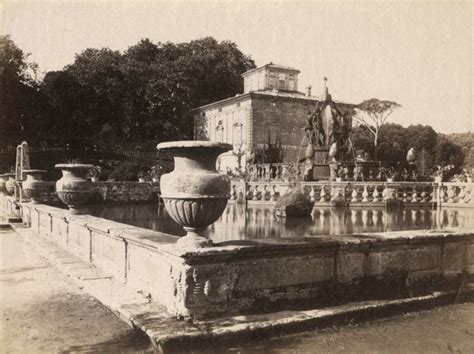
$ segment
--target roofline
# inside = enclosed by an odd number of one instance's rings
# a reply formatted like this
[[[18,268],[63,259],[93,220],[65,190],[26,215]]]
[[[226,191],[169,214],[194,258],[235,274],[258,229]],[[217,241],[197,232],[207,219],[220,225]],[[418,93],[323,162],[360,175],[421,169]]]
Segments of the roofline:
[[[276,97],[282,99],[298,100],[318,102],[322,102],[320,98],[314,96],[310,97],[304,96],[298,97],[294,97],[283,95],[279,95],[278,93],[274,93],[266,91],[253,91],[248,93],[228,98],[201,106],[191,109],[190,112],[208,109],[215,107],[221,106],[228,103],[243,100],[248,98],[257,96],[272,97]],[[353,107],[357,106],[357,104],[348,103],[334,100],[334,103],[343,105]]]
[[[201,106],[191,109],[191,112],[199,110],[207,109],[213,106],[216,106],[221,105],[228,102],[237,101],[246,98],[250,97],[251,92],[244,94],[239,94],[233,97],[231,97],[217,101]]]
[[[268,63],[260,67],[249,70],[245,72],[240,76],[245,77],[257,71],[263,70],[263,69],[274,66],[275,68],[279,69],[279,68],[284,70],[289,71],[296,73],[300,73],[301,71],[295,68],[288,67],[281,65],[273,63]]]

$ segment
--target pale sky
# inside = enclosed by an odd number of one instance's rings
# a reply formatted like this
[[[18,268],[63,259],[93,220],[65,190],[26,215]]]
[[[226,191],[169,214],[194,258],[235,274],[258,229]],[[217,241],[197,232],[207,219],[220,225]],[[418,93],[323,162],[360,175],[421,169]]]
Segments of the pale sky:
[[[235,42],[243,53],[251,55],[258,66],[271,62],[300,69],[299,90],[304,92],[307,85],[311,84],[315,95],[320,95],[323,76],[329,77],[328,86],[334,99],[356,104],[371,97],[395,101],[404,106],[393,114],[390,121],[406,126],[419,123],[433,126],[436,131],[445,133],[474,131],[473,43],[474,31],[474,2],[383,2],[373,3],[352,1],[322,2],[309,1],[303,2],[277,1],[259,2],[245,1],[210,2],[108,1],[20,1],[0,0],[1,22],[2,32],[10,35],[21,49],[32,54],[31,59],[39,64],[41,71],[57,70],[72,62],[75,54],[87,48],[107,47],[123,51],[143,38],[149,38],[155,42],[182,42],[209,36]]]

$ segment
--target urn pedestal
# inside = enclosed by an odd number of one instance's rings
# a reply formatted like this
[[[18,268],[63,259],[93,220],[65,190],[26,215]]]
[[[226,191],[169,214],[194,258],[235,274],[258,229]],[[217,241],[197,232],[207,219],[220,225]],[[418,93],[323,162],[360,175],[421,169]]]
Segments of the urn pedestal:
[[[157,148],[170,154],[174,157],[175,167],[171,173],[162,175],[160,182],[161,195],[168,213],[172,219],[186,230],[187,234],[178,240],[177,245],[185,247],[203,247],[211,245],[213,241],[203,236],[204,229],[218,219],[224,211],[230,196],[230,180],[227,175],[218,173],[215,168],[217,157],[221,154],[232,149],[232,145],[223,143],[204,141],[178,141],[158,144]]]
[[[48,171],[44,170],[30,169],[32,170],[23,170],[23,173],[26,174],[26,178],[22,184],[23,190],[25,194],[31,201],[31,203],[35,204],[40,203],[45,194],[47,193],[49,185],[48,182],[43,181],[42,176]]]
[[[79,214],[82,212],[77,208],[85,204],[86,204],[91,197],[93,190],[93,186],[92,182],[87,180],[86,177],[89,170],[94,167],[94,165],[88,164],[58,164],[54,166],[62,170],[63,176],[61,179],[56,182],[56,190],[59,198],[63,203],[67,205],[72,214]]]
[[[8,195],[14,195],[15,189],[15,173],[8,173],[3,175],[8,178],[6,182],[5,183],[5,188]]]

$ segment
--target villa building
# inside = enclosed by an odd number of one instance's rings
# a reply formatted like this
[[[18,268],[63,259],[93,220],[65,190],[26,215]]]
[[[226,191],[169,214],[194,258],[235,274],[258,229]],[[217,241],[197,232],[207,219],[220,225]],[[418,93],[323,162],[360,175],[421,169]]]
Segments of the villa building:
[[[300,71],[293,68],[270,63],[261,67],[245,72],[242,76],[244,80],[244,93],[199,107],[193,110],[194,122],[194,136],[196,140],[205,140],[225,142],[234,145],[234,150],[220,156],[219,169],[224,170],[228,167],[232,168],[245,166],[247,162],[273,163],[284,162],[293,162],[304,156],[304,150],[301,146],[310,113],[315,110],[317,103],[331,98],[326,87],[321,97],[311,96],[311,86],[307,87],[306,93],[298,92],[298,75]],[[354,105],[337,102],[338,109],[342,112],[351,114]]]

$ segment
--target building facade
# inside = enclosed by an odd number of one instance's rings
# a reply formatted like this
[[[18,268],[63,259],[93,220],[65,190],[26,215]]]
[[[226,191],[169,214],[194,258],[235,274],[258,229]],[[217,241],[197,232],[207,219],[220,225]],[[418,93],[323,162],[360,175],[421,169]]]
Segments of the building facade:
[[[219,170],[242,168],[248,163],[294,163],[303,157],[305,147],[308,143],[304,138],[308,119],[322,98],[311,96],[311,87],[308,87],[306,94],[298,91],[298,78],[299,70],[292,68],[270,63],[261,67],[246,72],[242,75],[244,80],[244,93],[194,109],[194,136],[196,140],[205,140],[225,142],[233,145],[234,150],[220,156],[218,166]],[[342,112],[352,114],[353,105],[337,102],[337,106]],[[322,95],[328,97],[327,87]]]

